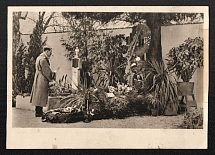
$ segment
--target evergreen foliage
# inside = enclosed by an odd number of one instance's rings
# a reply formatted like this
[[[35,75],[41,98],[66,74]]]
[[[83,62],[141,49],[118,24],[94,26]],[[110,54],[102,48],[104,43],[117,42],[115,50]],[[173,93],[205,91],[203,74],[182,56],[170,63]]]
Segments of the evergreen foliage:
[[[28,51],[27,50],[27,48],[22,41],[16,52],[14,56],[13,54],[13,59],[17,61],[14,62],[13,83],[13,95],[15,95],[15,97],[18,93],[19,94],[23,92],[25,92],[25,69],[22,63],[22,59],[24,52]]]
[[[43,47],[46,43],[47,39],[46,37],[44,41],[42,39],[42,35],[44,30],[43,29],[43,20],[41,19],[37,21],[36,24],[35,28],[33,30],[33,34],[30,35],[30,40],[29,44],[28,51],[24,53],[23,58],[23,64],[26,69],[27,71],[28,69],[28,73],[26,81],[26,92],[30,93],[33,84],[35,72],[36,71],[35,66],[36,58],[42,53]]]

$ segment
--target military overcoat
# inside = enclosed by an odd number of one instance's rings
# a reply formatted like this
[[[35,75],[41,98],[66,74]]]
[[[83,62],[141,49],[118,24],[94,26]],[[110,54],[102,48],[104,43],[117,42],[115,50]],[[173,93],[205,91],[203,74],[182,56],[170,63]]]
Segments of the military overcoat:
[[[35,64],[36,70],[35,76],[34,78],[34,82],[32,88],[31,94],[30,103],[35,106],[45,107],[48,101],[48,92],[49,82],[53,81],[52,80],[53,73],[50,67],[50,63],[49,60],[45,54],[46,53],[43,53],[39,55],[36,60],[36,66]]]

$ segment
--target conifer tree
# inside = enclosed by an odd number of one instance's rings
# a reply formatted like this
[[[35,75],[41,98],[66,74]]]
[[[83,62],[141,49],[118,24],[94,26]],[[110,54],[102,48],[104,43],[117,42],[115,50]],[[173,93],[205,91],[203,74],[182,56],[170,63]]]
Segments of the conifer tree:
[[[28,70],[28,73],[26,81],[26,92],[30,93],[31,91],[34,79],[34,76],[36,71],[35,66],[36,58],[41,54],[43,50],[43,46],[45,46],[47,39],[46,37],[43,41],[42,37],[51,19],[53,18],[54,12],[50,15],[48,19],[45,22],[45,12],[39,12],[39,18],[36,22],[36,26],[34,27],[33,32],[30,36],[30,40],[28,44],[29,44],[28,50],[23,56],[23,65],[24,65],[26,70]]]
[[[26,51],[26,46],[25,46],[20,38],[21,34],[20,33],[20,19],[21,19],[25,20],[29,12],[25,13],[25,16],[22,16],[22,12],[13,12],[13,34],[12,51],[12,82],[13,96],[13,100],[14,100],[16,95],[17,95],[23,91],[22,87],[24,79],[24,69],[22,65],[22,56],[24,52],[25,49]]]

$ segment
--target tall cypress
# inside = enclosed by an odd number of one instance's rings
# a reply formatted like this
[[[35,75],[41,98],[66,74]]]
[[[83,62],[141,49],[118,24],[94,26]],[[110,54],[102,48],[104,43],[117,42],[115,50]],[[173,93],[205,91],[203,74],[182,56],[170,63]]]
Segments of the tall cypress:
[[[29,93],[31,92],[32,87],[34,80],[34,76],[36,71],[35,66],[36,58],[42,53],[42,49],[45,44],[46,44],[47,38],[45,38],[44,42],[42,39],[42,35],[44,31],[43,28],[43,18],[38,18],[40,19],[36,22],[36,26],[34,27],[33,32],[30,36],[30,40],[28,44],[29,44],[28,50],[29,51],[25,53],[23,57],[23,62],[26,70],[28,70],[28,73],[26,81],[25,79],[26,87],[26,92]]]

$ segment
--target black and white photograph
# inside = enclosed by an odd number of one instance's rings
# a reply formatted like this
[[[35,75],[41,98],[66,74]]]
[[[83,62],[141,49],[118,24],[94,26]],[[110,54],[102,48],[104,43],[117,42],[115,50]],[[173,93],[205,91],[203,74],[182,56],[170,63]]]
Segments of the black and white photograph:
[[[8,73],[7,84],[8,88],[7,97],[7,148],[53,149],[62,148],[133,148],[156,149],[175,148],[198,149],[207,148],[208,106],[208,83],[209,23],[209,8],[205,6],[124,6],[92,6],[26,7],[8,7]]]

